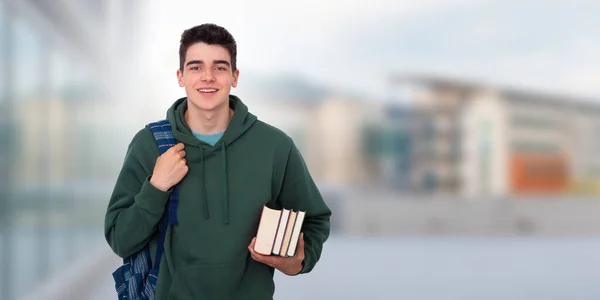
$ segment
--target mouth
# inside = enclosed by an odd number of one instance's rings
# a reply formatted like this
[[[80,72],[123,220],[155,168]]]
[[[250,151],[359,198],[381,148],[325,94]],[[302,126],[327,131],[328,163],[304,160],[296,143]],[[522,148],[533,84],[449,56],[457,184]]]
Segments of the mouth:
[[[219,89],[209,88],[201,88],[196,90],[198,91],[198,92],[202,94],[212,94],[217,92],[218,90]]]

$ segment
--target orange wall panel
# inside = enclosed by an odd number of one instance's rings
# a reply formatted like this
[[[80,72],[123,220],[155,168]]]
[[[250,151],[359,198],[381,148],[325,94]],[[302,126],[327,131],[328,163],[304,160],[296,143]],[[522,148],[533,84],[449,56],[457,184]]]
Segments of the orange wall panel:
[[[563,155],[557,154],[531,154],[513,154],[509,161],[510,164],[509,181],[511,185],[511,192],[515,194],[544,193],[557,193],[564,192],[567,188],[569,180],[569,166],[567,158]]]

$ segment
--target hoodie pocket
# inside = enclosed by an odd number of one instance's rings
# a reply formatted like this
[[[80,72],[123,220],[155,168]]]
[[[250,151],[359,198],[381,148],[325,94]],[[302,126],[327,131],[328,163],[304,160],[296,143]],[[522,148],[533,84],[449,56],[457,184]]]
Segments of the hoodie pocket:
[[[196,300],[211,299],[232,299],[238,289],[243,277],[245,271],[246,265],[244,261],[240,262],[215,264],[196,264],[178,267],[175,273],[173,284],[170,290],[169,299],[192,299]]]

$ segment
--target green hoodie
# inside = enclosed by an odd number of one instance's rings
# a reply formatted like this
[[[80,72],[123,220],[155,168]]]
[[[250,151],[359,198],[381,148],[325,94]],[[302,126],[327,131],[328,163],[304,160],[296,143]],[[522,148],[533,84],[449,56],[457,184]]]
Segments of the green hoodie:
[[[257,119],[239,99],[232,94],[229,105],[235,112],[222,138],[213,147],[195,138],[185,121],[184,114],[187,108],[187,98],[181,98],[167,111],[167,118],[172,125],[176,140],[185,144],[186,158],[189,170],[179,186],[178,225],[170,225],[167,231],[164,256],[160,268],[156,296],[157,300],[174,299],[234,299],[257,300],[272,299],[274,293],[273,268],[252,259],[247,248],[256,233],[263,204],[269,203],[272,207],[305,210],[306,214],[304,225],[305,255],[302,273],[310,272],[320,258],[323,245],[329,236],[331,211],[324,202],[298,150],[291,139],[285,133]],[[127,257],[139,251],[149,242],[154,257],[158,224],[170,194],[156,189],[149,181],[159,152],[151,131],[145,128],[138,132],[129,145],[124,162],[109,203],[105,220],[105,236],[112,250],[120,257]]]

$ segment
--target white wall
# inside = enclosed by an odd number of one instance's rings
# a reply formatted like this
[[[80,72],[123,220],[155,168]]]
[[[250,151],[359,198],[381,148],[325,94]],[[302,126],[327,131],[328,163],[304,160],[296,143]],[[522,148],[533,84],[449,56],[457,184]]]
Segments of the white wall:
[[[563,142],[570,151],[570,157],[571,169],[573,180],[593,180],[597,182],[600,178],[600,116],[596,113],[591,113],[579,111],[573,111],[571,117]]]
[[[362,129],[366,107],[364,103],[333,97],[327,97],[321,103],[314,116],[310,121],[310,127],[307,138],[307,159],[309,167],[318,180],[333,184],[345,184],[362,182],[368,178],[364,158],[361,152],[362,142]]]
[[[545,144],[556,146],[556,150],[562,153],[569,152],[563,139],[567,131],[567,125],[570,115],[567,109],[554,105],[549,105],[540,101],[532,102],[525,102],[511,101],[507,103],[508,123],[510,134],[510,144],[521,142]],[[526,122],[548,122],[548,125],[533,125],[514,122],[515,118],[528,120]]]
[[[462,121],[462,153],[461,170],[462,189],[461,194],[468,197],[488,195],[499,196],[506,195],[509,187],[508,178],[508,166],[506,112],[505,102],[494,93],[490,92],[481,92],[470,102],[463,112]],[[481,148],[484,142],[489,144],[489,156],[486,160]],[[489,134],[484,134],[483,122],[489,124]],[[484,197],[475,199],[487,199]]]

